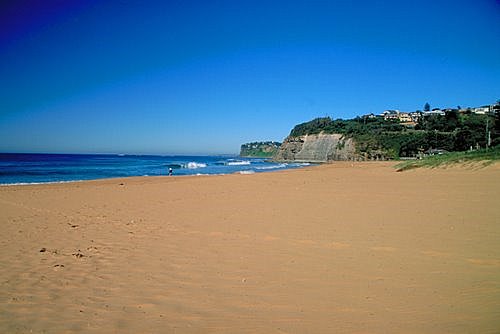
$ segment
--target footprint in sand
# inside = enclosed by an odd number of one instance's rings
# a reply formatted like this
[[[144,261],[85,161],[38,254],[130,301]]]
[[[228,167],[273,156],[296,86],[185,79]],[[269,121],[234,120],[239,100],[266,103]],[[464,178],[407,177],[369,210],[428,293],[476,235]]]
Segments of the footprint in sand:
[[[53,268],[56,272],[57,271],[65,267],[63,264],[57,264],[53,266]]]
[[[99,251],[97,247],[93,246],[89,246],[91,247],[87,247],[86,250],[90,252],[97,252]]]
[[[44,247],[42,247],[39,251],[40,253],[44,253],[48,252],[55,255],[58,255],[59,253],[57,249],[51,250]]]
[[[78,250],[79,251],[72,254],[75,258],[79,259],[84,257],[86,256],[82,253],[80,252],[82,251]]]

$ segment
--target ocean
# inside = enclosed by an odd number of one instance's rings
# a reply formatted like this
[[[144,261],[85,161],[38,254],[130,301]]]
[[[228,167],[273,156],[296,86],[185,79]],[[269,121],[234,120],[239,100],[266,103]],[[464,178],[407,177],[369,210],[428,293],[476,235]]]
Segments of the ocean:
[[[138,176],[151,176],[168,175],[168,169],[172,168],[173,176],[230,174],[234,173],[249,174],[301,167],[308,164],[294,163],[276,163],[257,158],[240,158],[236,156],[167,156],[145,155],[123,155],[101,154],[97,155],[83,154],[0,154],[0,185],[52,183],[78,181],[99,179]]]

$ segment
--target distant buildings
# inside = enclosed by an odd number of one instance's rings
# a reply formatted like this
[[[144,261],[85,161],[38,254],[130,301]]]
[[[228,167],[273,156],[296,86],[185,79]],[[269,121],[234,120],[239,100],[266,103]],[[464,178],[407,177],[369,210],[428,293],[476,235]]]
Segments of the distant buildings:
[[[473,108],[471,108],[472,112],[476,114],[486,114],[490,112],[492,106],[491,106],[487,105],[489,106],[484,106]]]
[[[385,120],[397,120],[404,125],[412,126],[416,125],[416,123],[418,120],[418,115],[412,115],[412,113],[406,112],[402,112],[398,110],[385,110],[381,115],[384,119]]]
[[[436,108],[429,111],[424,111],[423,114],[424,117],[435,115],[444,116],[446,114],[445,111],[442,110],[438,108]]]
[[[417,111],[413,112],[410,112],[409,114],[412,119],[413,122],[417,123],[420,118],[423,117],[423,112],[421,111]]]
[[[364,118],[373,119],[371,118],[381,117],[385,120],[398,120],[402,124],[410,127],[415,126],[418,122],[420,118],[434,116],[434,115],[443,116],[450,112],[457,112],[463,114],[468,113],[472,113],[482,115],[488,114],[493,115],[496,111],[500,111],[500,104],[498,101],[496,104],[488,105],[477,107],[461,109],[455,108],[447,108],[445,109],[435,108],[429,111],[422,111],[418,110],[413,112],[403,112],[399,110],[386,110],[382,113],[378,115],[374,115],[373,113],[362,116]]]

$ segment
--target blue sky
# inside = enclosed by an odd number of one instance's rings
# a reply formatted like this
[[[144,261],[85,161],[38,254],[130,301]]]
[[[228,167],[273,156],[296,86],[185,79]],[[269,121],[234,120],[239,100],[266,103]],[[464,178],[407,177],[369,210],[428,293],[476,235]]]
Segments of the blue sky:
[[[196,154],[237,153],[241,143],[258,140],[283,140],[294,125],[318,117],[349,118],[368,113],[381,113],[384,109],[417,110],[427,102],[433,107],[478,106],[500,100],[500,4],[499,0],[345,1],[127,1],[67,1],[63,0],[31,1],[3,1],[0,5],[0,152]]]

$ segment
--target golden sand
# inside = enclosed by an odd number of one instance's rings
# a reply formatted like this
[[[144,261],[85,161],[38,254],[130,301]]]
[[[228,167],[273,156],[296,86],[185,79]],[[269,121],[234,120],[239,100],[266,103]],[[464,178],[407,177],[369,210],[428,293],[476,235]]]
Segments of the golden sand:
[[[259,174],[198,177],[159,177],[116,179],[65,184],[0,187],[0,333],[406,333],[494,333],[500,331],[500,164],[481,169],[458,168],[414,170],[396,173],[392,163],[336,163],[297,170]]]

